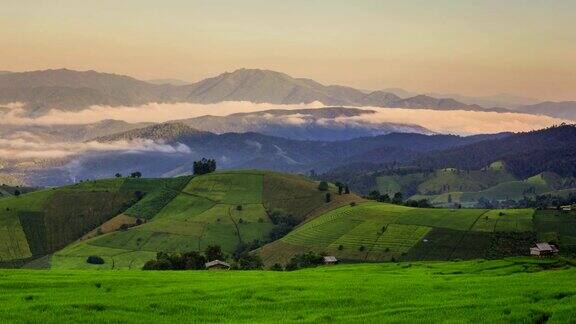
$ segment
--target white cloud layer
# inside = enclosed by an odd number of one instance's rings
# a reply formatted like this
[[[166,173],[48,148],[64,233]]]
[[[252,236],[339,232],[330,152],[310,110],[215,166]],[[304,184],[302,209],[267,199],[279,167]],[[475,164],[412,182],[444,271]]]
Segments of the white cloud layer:
[[[190,148],[183,144],[170,145],[158,143],[151,140],[120,141],[103,143],[94,141],[77,143],[47,143],[40,140],[31,141],[31,139],[26,137],[16,137],[18,138],[0,139],[0,156],[7,160],[41,159],[60,158],[66,157],[88,152],[109,151],[144,152],[181,153],[190,153]]]
[[[288,105],[257,104],[249,102],[225,102],[205,105],[185,103],[163,104],[152,103],[137,107],[118,107],[96,106],[76,112],[53,110],[47,114],[36,118],[22,117],[19,104],[10,104],[12,109],[0,117],[0,124],[43,125],[66,124],[88,124],[107,119],[115,119],[133,123],[140,122],[162,122],[208,115],[221,116],[242,112],[253,112],[274,109],[285,109],[320,108],[325,106],[318,102],[310,104]],[[376,110],[377,114],[369,114],[358,116],[337,118],[339,123],[365,123],[374,124],[387,122],[394,123],[419,125],[438,133],[448,133],[464,135],[486,133],[493,133],[509,131],[514,132],[534,130],[569,121],[545,116],[516,113],[505,113],[457,110],[445,111],[421,109],[382,108],[376,107],[359,107],[363,109]],[[282,117],[283,122],[295,125],[302,124],[304,116],[295,115]]]
[[[254,112],[275,109],[285,109],[320,108],[324,106],[320,103],[293,105],[256,104],[249,102],[226,102],[206,105],[185,103],[165,104],[149,104],[137,107],[114,107],[96,106],[76,112],[53,110],[47,114],[36,118],[22,116],[22,105],[18,103],[6,104],[1,106],[8,108],[6,112],[0,114],[0,128],[3,124],[36,125],[88,124],[108,119],[122,120],[130,123],[143,122],[162,122],[208,115],[223,116],[243,112]],[[530,131],[569,121],[544,116],[516,113],[505,113],[457,110],[445,111],[422,109],[410,109],[367,107],[359,108],[373,110],[377,113],[357,116],[317,121],[337,125],[369,125],[376,128],[379,123],[393,123],[419,125],[434,132],[466,135],[486,133]],[[61,158],[89,152],[102,151],[154,151],[168,153],[189,153],[190,149],[182,144],[172,146],[161,143],[156,143],[150,140],[124,141],[105,143],[93,142],[71,143],[49,143],[31,133],[19,132],[7,138],[0,139],[0,156],[4,159],[20,160],[27,159]],[[292,115],[279,117],[271,115],[263,116],[276,120],[279,124],[306,125],[308,116],[296,113]]]
[[[568,121],[545,116],[515,113],[505,113],[474,111],[462,111],[458,110],[448,111],[443,111],[423,109],[409,109],[388,108],[378,110],[377,114],[337,118],[337,121],[344,123],[371,123],[375,124],[383,122],[402,123],[407,123],[419,125],[437,133],[467,135],[488,133],[511,132],[520,132],[540,129],[565,122],[570,123]]]

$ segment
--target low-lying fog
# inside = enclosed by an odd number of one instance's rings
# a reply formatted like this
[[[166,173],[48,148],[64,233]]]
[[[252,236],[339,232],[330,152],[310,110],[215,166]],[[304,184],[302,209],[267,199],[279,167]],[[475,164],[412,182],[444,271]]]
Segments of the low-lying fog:
[[[96,106],[76,112],[53,110],[47,114],[36,118],[27,117],[23,115],[22,105],[15,103],[1,106],[8,108],[0,117],[0,124],[37,125],[87,124],[109,119],[122,120],[130,123],[145,122],[163,122],[209,115],[222,116],[242,112],[254,112],[272,109],[285,109],[320,108],[325,106],[319,102],[305,105],[283,105],[257,104],[249,102],[223,102],[223,103],[203,105],[186,103],[160,104],[153,103],[137,107],[118,107]],[[338,117],[330,123],[353,124],[375,124],[382,123],[417,124],[434,132],[466,135],[485,133],[516,132],[539,129],[568,121],[545,116],[516,113],[506,113],[456,110],[445,111],[422,109],[413,109],[360,107],[364,109],[376,110],[376,113],[350,117]],[[61,157],[90,151],[109,150],[141,150],[185,153],[186,147],[177,147],[145,141],[134,143],[121,142],[109,143],[88,142],[84,143],[49,143],[24,132],[0,140],[0,155],[6,159],[47,158]],[[279,122],[297,126],[305,116],[295,114],[289,117],[283,117]]]

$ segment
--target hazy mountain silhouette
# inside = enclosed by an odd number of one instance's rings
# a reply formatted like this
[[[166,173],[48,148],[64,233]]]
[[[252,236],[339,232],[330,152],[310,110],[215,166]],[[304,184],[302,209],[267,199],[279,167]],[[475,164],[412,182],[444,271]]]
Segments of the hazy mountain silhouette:
[[[408,98],[401,98],[391,93],[379,91],[369,93],[349,87],[333,85],[325,86],[311,79],[294,78],[286,74],[274,71],[254,69],[242,69],[226,73],[191,84],[183,85],[175,85],[170,83],[156,84],[135,79],[127,76],[89,71],[82,72],[65,69],[0,74],[0,103],[23,102],[30,114],[40,115],[52,108],[67,110],[80,110],[93,105],[122,106],[134,106],[154,102],[162,103],[185,102],[209,104],[227,101],[247,101],[257,103],[284,104],[305,104],[316,102],[329,106],[360,106],[422,108],[445,110],[461,109],[470,110],[490,110],[477,105],[468,105],[452,99],[439,99],[421,95]]]

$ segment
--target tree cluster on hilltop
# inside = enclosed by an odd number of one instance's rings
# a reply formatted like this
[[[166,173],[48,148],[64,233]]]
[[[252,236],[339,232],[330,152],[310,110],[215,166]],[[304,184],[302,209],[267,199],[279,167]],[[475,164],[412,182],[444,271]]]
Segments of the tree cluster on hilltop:
[[[196,175],[201,175],[211,173],[215,171],[216,171],[216,161],[213,159],[209,159],[203,158],[202,160],[198,161],[194,161],[193,166],[193,173]]]

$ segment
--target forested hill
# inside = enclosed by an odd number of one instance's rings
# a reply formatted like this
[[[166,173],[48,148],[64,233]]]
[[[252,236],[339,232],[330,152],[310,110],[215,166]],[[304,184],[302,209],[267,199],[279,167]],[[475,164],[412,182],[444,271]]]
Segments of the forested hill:
[[[473,170],[482,168],[496,161],[503,161],[509,171],[521,179],[546,171],[551,171],[563,176],[576,176],[576,125],[561,125],[553,127],[530,132],[516,134],[503,138],[488,140],[425,155],[410,163],[424,169],[437,169],[449,167],[461,169]]]

